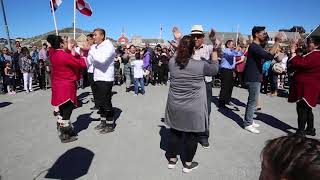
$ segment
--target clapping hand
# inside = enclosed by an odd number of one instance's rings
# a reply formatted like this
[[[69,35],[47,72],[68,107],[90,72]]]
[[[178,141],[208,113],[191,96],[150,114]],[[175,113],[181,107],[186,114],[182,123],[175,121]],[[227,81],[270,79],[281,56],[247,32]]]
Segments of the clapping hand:
[[[182,34],[178,27],[174,26],[176,27],[173,27],[172,32],[175,40],[179,41],[182,37]]]
[[[283,32],[279,32],[275,37],[275,41],[276,43],[280,43],[284,42],[287,38],[286,34]]]
[[[216,39],[216,31],[212,28],[209,35],[209,38],[213,44],[215,43]]]
[[[297,46],[298,41],[296,40],[292,40],[290,43],[289,48],[290,46],[290,52],[293,54],[296,52]]]

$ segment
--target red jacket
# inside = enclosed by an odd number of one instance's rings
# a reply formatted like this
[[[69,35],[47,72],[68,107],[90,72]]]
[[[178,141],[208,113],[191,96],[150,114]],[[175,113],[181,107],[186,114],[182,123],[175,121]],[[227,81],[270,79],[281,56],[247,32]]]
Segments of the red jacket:
[[[86,67],[85,59],[79,56],[75,57],[61,49],[54,49],[50,48],[49,53],[51,65],[52,94],[51,104],[54,106],[59,106],[68,101],[72,101],[75,106],[77,106],[77,85],[76,81],[80,79],[80,70]]]
[[[316,50],[303,57],[295,56],[290,62],[293,69],[296,70],[293,77],[293,80],[290,86],[290,92],[288,100],[290,102],[296,102],[304,99],[306,103],[311,107],[315,107],[317,103],[320,99],[320,50]]]

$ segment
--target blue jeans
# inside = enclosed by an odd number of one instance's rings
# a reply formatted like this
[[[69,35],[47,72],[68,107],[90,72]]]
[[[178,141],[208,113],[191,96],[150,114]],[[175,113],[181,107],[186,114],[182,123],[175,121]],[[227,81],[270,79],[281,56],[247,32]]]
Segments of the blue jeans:
[[[246,108],[245,116],[244,121],[244,127],[252,125],[253,121],[253,116],[257,105],[257,101],[259,96],[261,84],[260,82],[247,82],[246,84],[248,87],[249,97],[248,95],[248,100]]]
[[[134,80],[134,84],[135,88],[134,86],[135,94],[138,94],[139,87],[139,83],[141,87],[141,93],[144,94],[145,93],[144,86],[144,79],[142,78],[135,78]]]

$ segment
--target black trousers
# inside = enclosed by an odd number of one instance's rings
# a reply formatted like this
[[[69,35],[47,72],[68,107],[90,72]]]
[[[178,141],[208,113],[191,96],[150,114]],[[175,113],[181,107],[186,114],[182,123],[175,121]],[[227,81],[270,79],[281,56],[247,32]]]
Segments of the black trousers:
[[[269,77],[270,87],[271,93],[275,93],[278,89],[278,83],[277,85],[278,81],[277,83],[278,79],[278,74],[275,73],[272,69],[273,68],[269,68]]]
[[[75,108],[74,104],[70,101],[67,101],[67,102],[59,106],[59,110],[63,120],[70,120],[71,115],[74,108]]]
[[[153,64],[152,70],[153,76],[153,84],[155,84],[160,83],[159,78],[159,69],[158,65]]]
[[[197,148],[197,143],[198,145],[197,138],[197,133],[189,132],[184,132],[176,130],[171,128],[170,131],[170,137],[168,146],[167,157],[170,158],[176,158],[178,154],[184,154],[185,156],[185,161],[188,162],[192,162],[193,159],[195,155]],[[184,144],[183,151],[185,152],[181,153],[179,151],[179,147],[180,143],[183,139],[183,134],[185,135],[184,137],[184,141],[183,146]]]
[[[108,82],[106,81],[95,81],[95,88],[96,96],[95,103],[97,107],[100,111],[101,113],[101,117],[106,118],[110,121],[113,120],[113,109],[111,99],[112,101],[112,91],[113,81]]]
[[[44,73],[42,74],[39,73],[38,76],[39,85],[40,89],[45,89],[46,88],[45,75]]]
[[[307,123],[307,130],[312,130],[314,127],[314,116],[312,110],[312,108],[308,106],[308,105],[304,100],[300,100],[302,101],[297,102],[296,111],[297,109],[298,119],[298,130],[303,131],[305,131],[305,127]]]
[[[96,102],[96,98],[95,85],[93,77],[93,73],[88,73],[88,78],[89,84],[91,88],[94,100],[94,104]]]
[[[208,122],[209,120],[208,125],[210,125],[210,121],[211,107],[212,91],[213,82],[206,82],[206,90],[207,98],[208,114],[208,118],[209,116]],[[209,131],[209,127],[206,127],[206,131],[204,132],[198,133],[198,137],[200,142],[207,141],[208,141],[209,135],[210,135]]]
[[[243,72],[236,72],[237,85],[243,87],[244,85],[243,76]]]
[[[221,73],[221,88],[219,98],[219,104],[225,104],[230,102],[231,100],[232,93],[233,89],[234,82],[233,77],[233,70],[227,69],[222,68]]]
[[[162,83],[166,84],[168,80],[168,75],[169,69],[168,64],[162,64],[160,68],[160,71],[159,82]]]

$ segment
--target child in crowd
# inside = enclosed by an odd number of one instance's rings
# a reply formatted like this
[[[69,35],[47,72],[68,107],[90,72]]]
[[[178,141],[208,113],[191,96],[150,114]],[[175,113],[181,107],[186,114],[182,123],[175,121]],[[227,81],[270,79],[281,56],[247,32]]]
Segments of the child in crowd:
[[[145,94],[144,85],[144,77],[143,79],[144,72],[144,68],[143,70],[144,63],[141,57],[140,53],[136,53],[135,56],[136,60],[132,61],[131,64],[134,69],[134,84],[135,96],[137,96],[139,92],[139,85],[140,83],[141,90],[141,94],[143,95]]]
[[[8,93],[10,95],[16,94],[17,93],[13,90],[14,80],[14,73],[12,69],[9,61],[6,61],[5,63],[4,76],[5,74],[4,79],[4,84],[6,84]]]

